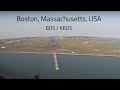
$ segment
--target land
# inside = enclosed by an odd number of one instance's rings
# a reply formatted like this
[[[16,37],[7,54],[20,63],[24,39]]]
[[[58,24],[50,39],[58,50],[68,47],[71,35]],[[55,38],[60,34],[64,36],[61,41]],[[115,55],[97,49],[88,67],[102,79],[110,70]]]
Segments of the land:
[[[49,42],[49,38],[44,37],[40,38],[42,37],[32,38],[28,37],[26,38],[12,39],[3,40],[0,42],[2,42],[0,46],[2,47],[6,47],[4,48],[0,48],[0,52],[37,52],[35,53],[40,52],[49,52],[50,51],[49,48],[49,44],[48,46]]]
[[[118,38],[112,38],[96,37],[80,36],[76,37],[70,36],[72,37],[28,37],[24,38],[10,39],[4,39],[0,40],[0,53],[28,53],[45,54],[51,54],[53,50],[52,50],[54,47],[54,45],[57,51],[57,54],[74,55],[85,55],[102,56],[115,56],[120,57],[120,44],[117,42],[120,42],[120,39]]]
[[[68,38],[64,38],[66,39],[61,39],[57,40],[58,42],[58,44],[61,50],[61,52],[64,52],[71,53],[71,52],[79,54],[94,54],[99,55],[97,54],[112,55],[120,55],[120,45],[115,45],[107,43],[109,44],[99,43],[96,42],[103,41],[102,39],[98,39],[86,38],[82,39],[84,38],[79,39],[75,39],[75,38],[72,39]],[[118,42],[120,41],[115,39],[110,40],[112,39],[109,40],[110,42],[114,41],[113,42],[115,41]],[[108,43],[108,39],[107,41]]]

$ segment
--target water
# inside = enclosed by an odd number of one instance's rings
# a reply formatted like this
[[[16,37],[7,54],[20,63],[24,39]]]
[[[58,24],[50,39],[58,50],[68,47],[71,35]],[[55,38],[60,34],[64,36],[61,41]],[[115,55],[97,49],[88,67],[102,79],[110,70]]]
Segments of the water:
[[[56,71],[54,67],[54,64],[53,55],[48,55],[30,54],[0,54],[0,73],[4,76],[11,79],[32,79],[32,78],[36,71],[37,72],[40,74],[40,79],[120,79],[120,58],[118,57],[110,57],[92,56],[77,56],[63,55],[59,55],[58,57],[59,67],[60,67],[59,71]]]

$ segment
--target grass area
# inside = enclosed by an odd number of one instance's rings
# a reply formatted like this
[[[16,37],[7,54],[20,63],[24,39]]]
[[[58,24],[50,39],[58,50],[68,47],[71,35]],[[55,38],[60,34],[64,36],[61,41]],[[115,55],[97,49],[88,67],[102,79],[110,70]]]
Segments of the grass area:
[[[116,46],[111,44],[99,44],[95,42],[97,41],[93,41],[91,42],[90,40],[86,41],[88,40],[83,41],[85,40],[75,39],[59,39],[57,40],[59,45],[60,49],[67,49],[68,51],[66,52],[70,52],[74,50],[75,51],[77,52],[75,53],[82,53],[97,54],[120,54],[120,52],[113,52],[116,50],[120,50],[120,46]]]
[[[49,49],[49,44],[48,46],[49,42],[49,39],[48,38],[45,38],[41,39],[34,39],[22,40],[19,42],[15,43],[15,42],[3,45],[7,48],[3,49],[0,49],[0,51],[19,51],[24,52],[35,51],[42,52],[50,50]]]
[[[116,46],[109,44],[98,44],[95,42],[90,42],[88,41],[84,42],[77,39],[60,39],[59,38],[58,43],[60,47],[60,48],[65,49],[120,49],[120,46]]]
[[[59,47],[59,53],[72,53],[73,51],[78,54],[93,54],[98,55],[96,54],[112,55],[119,55],[120,57],[120,46],[109,44],[103,44],[97,43],[97,40],[89,39],[60,39],[60,38],[56,40]],[[21,38],[19,42],[14,42],[2,45],[6,47],[7,48],[0,48],[0,52],[4,51],[7,52],[15,51],[16,52],[42,52],[40,53],[44,52],[47,53],[45,52],[50,52],[49,44],[50,40],[50,38],[37,38],[33,39],[29,39],[23,40]]]

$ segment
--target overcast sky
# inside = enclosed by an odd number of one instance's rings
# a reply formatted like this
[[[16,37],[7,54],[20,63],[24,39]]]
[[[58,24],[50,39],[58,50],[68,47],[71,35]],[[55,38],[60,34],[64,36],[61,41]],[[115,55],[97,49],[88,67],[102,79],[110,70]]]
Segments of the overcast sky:
[[[5,11],[0,11],[0,39],[11,38],[27,37],[44,36],[90,36],[107,37],[119,37],[120,39],[120,11],[116,12],[116,11],[111,12],[107,11],[93,11],[95,12],[91,11],[68,11],[70,12],[64,11],[30,11],[32,12],[20,11],[19,12],[13,11],[9,12]],[[28,16],[35,17],[46,16],[44,15],[49,16],[57,16],[62,17],[60,16],[73,17],[79,16],[86,17],[94,15],[92,16],[101,16],[102,21],[100,22],[64,22],[51,22],[53,23],[47,22],[27,22],[22,22],[18,23],[17,20],[17,16]],[[58,31],[50,30],[45,30],[45,28],[47,25],[50,26],[61,26],[63,25],[70,26],[68,25],[72,26],[72,30],[68,31],[69,30],[56,30]]]

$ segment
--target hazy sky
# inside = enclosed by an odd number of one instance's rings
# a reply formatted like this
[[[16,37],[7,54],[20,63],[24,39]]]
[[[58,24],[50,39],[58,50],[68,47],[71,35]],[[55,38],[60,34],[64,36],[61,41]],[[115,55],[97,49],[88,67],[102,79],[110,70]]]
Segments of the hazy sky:
[[[0,11],[0,39],[9,38],[27,37],[31,36],[35,37],[33,36],[92,36],[109,37],[119,37],[120,39],[120,11],[116,12],[116,11],[80,11],[30,11],[17,11],[19,12],[13,11],[8,11],[10,12],[4,11]],[[62,17],[60,16],[72,17],[83,16],[81,17],[96,16],[101,16],[101,22],[32,22],[17,22],[17,16],[29,16],[33,17],[48,16],[52,17],[53,16],[57,16]],[[47,30],[44,28],[48,25],[49,26],[60,26],[64,25],[68,26],[72,26],[72,30],[55,30],[57,31],[51,30]]]

